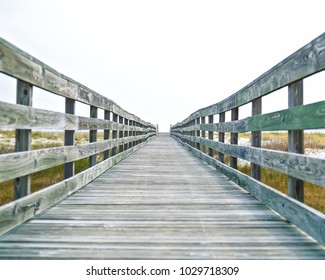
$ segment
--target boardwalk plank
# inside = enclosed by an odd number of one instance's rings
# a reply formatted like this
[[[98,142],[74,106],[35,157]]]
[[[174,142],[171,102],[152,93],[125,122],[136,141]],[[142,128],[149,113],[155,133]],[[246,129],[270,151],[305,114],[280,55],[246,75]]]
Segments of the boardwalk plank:
[[[74,194],[28,221],[0,237],[0,259],[7,259],[325,259],[325,249],[289,222],[259,202],[244,190],[181,147],[179,143],[165,134],[161,134],[145,146]]]

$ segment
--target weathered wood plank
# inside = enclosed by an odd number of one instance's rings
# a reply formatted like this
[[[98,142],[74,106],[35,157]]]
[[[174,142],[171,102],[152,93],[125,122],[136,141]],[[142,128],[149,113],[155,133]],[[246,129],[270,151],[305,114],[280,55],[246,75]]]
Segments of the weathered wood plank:
[[[104,141],[110,139],[110,130],[106,128],[104,131]],[[104,112],[104,119],[109,121],[110,119],[111,112],[106,110]],[[105,152],[104,150],[104,160],[108,159],[109,157],[109,150],[108,148]]]
[[[151,128],[143,128],[120,124],[112,121],[99,119],[90,118],[55,112],[47,110],[32,108],[25,106],[21,106],[3,102],[0,101],[0,124],[2,128],[9,129],[30,129],[39,130],[46,129],[53,130],[51,129],[60,130],[87,130],[108,129],[127,130],[131,131],[138,130],[144,132],[150,132],[154,130]]]
[[[239,116],[239,111],[238,107],[231,110],[231,120],[234,121],[238,120]],[[238,145],[238,133],[231,133],[230,136],[230,143],[233,145]],[[232,156],[230,156],[230,166],[233,168],[237,169],[237,158]]]
[[[301,250],[300,253],[291,253],[299,250],[296,246],[296,250],[284,249],[277,247],[267,246],[266,248],[260,247],[254,250],[249,246],[238,249],[237,253],[233,252],[234,245],[226,246],[214,246],[210,247],[204,246],[198,249],[186,246],[182,247],[166,247],[164,243],[155,242],[147,243],[143,242],[137,246],[120,247],[118,246],[106,246],[101,241],[102,247],[97,241],[97,245],[87,246],[89,248],[76,248],[69,246],[66,248],[57,247],[54,254],[48,254],[49,248],[33,248],[27,251],[26,249],[7,249],[2,250],[5,259],[11,258],[18,259],[51,259],[55,260],[60,259],[81,259],[79,260],[87,259],[91,260],[108,259],[128,259],[137,260],[150,259],[155,260],[165,258],[165,259],[176,260],[182,259],[186,260],[195,259],[209,260],[214,259],[225,259],[229,260],[248,259],[261,259],[262,254],[264,259],[276,260],[283,259],[296,259],[298,258],[307,260],[310,259],[322,259],[325,257],[317,250]]]
[[[90,130],[89,133],[89,142],[92,143],[97,141],[97,130]],[[90,118],[92,118],[97,119],[98,113],[98,108],[94,106],[90,106]],[[97,155],[96,154],[92,154],[94,155],[89,156],[89,167],[95,166],[96,164],[97,159]]]
[[[252,130],[251,133],[251,146],[254,147],[261,148],[261,141],[262,143],[261,133],[260,131],[256,131]],[[261,166],[258,165],[254,163],[251,163],[250,172],[250,176],[255,179],[259,181],[261,181]],[[252,116],[260,115],[262,112],[262,98],[258,98],[252,102]]]
[[[64,146],[74,146],[75,144],[75,130],[65,130],[64,135]],[[65,163],[64,168],[64,179],[66,179],[75,175],[75,165],[73,161],[71,162],[69,162]],[[74,115],[75,113],[75,104],[76,104],[75,100],[67,98],[66,97],[65,104],[65,113],[72,114]]]
[[[16,103],[30,107],[32,106],[33,94],[33,88],[31,84],[24,82],[18,79],[17,82]],[[27,151],[31,149],[31,129],[17,129],[15,137],[15,152]],[[30,194],[31,183],[31,179],[29,175],[20,177],[16,177],[14,181],[14,199],[18,199],[25,196]]]
[[[319,72],[325,69],[325,54],[324,50],[325,42],[325,32],[318,37],[281,62],[276,65],[268,71],[242,89],[220,102],[199,110],[190,115],[190,116],[181,122],[175,125],[175,127],[184,125],[196,118],[221,113],[246,104],[256,99],[266,95],[289,84],[302,79]]]
[[[69,146],[53,148],[49,148],[17,153],[5,154],[0,154],[0,181],[4,181],[12,179],[18,176],[22,176],[40,171],[52,167],[69,162],[78,160],[94,154],[102,152],[109,148],[113,148],[118,146],[122,143],[123,144],[132,142],[136,139],[147,139],[148,135],[142,136],[135,136],[119,139],[112,139],[93,143],[74,146]]]
[[[47,209],[27,222],[0,237],[0,259],[109,259],[118,257],[122,259],[278,259],[325,259],[325,249],[307,236],[301,233],[297,228],[250,196],[247,192],[203,162],[193,156],[167,135],[159,134],[143,148],[92,181],[85,187],[54,206]],[[174,174],[179,169],[179,177]],[[120,174],[128,174],[123,179]]]
[[[208,120],[209,124],[212,124],[214,121],[214,115],[209,115]],[[214,132],[210,131],[208,133],[208,139],[213,140],[214,138],[213,133]],[[212,148],[210,146],[208,152],[209,156],[213,157],[214,152]]]
[[[286,130],[309,129],[325,128],[325,101],[315,103],[302,106],[293,107],[288,109],[277,111],[270,113],[258,115],[236,121],[226,122],[219,121],[219,123],[195,125],[178,129],[178,132],[184,132],[194,130],[202,130],[220,132],[218,133],[227,132],[236,133],[252,131],[281,131]]]
[[[304,130],[288,130],[288,152],[295,153],[304,154]],[[289,108],[299,106],[303,104],[303,81],[301,80],[296,82],[289,85],[288,90],[288,104]],[[288,195],[304,203],[304,182],[294,177],[289,176],[288,181]]]
[[[317,185],[321,187],[325,187],[325,160],[319,158],[293,153],[249,147],[222,143],[201,138],[196,138],[195,141],[212,148],[222,153],[231,155],[248,161],[277,171],[291,176]],[[182,139],[186,139],[189,137],[177,135]]]
[[[298,201],[289,197],[262,183],[210,157],[186,144],[183,144],[197,156],[205,161],[209,164],[217,169],[246,190],[264,204],[274,210],[304,231],[314,238],[323,245],[325,244],[325,215]]]
[[[129,119],[133,119],[146,126],[155,127],[151,123],[145,122],[138,117],[124,110],[113,101],[91,90],[70,78],[63,75],[25,52],[14,46],[2,38],[0,38],[0,72],[10,75],[16,78],[64,97],[78,101],[106,110],[112,111]]]
[[[143,146],[143,144],[135,146],[128,150],[104,161],[70,178],[22,198],[0,207],[0,235],[12,228],[36,215],[38,213],[67,197],[79,189],[84,186],[104,172]]]
[[[247,120],[247,130],[242,130],[242,132],[249,131],[273,131],[305,129],[310,129],[325,128],[325,101],[319,102],[307,105],[294,107],[288,109],[266,114],[255,116]]]

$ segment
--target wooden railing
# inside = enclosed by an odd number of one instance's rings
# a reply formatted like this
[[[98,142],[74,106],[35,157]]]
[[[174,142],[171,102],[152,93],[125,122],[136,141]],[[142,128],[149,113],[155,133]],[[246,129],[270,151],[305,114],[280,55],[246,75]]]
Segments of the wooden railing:
[[[156,134],[156,127],[134,115],[127,112],[111,100],[93,91],[79,83],[63,75],[26,53],[0,38],[0,71],[17,79],[17,104],[6,103],[0,101],[0,129],[16,129],[15,152],[0,155],[0,183],[14,178],[14,196],[16,200],[0,208],[0,234],[10,229],[16,225],[30,218],[40,211],[54,204],[84,186],[96,177],[140,147],[151,137]],[[30,195],[30,174],[64,164],[64,180]],[[33,108],[32,103],[34,86],[35,86],[65,98],[65,113]],[[64,130],[64,146],[34,150],[31,150],[31,130],[45,130]],[[80,130],[89,130],[89,143],[75,146],[75,133]],[[75,115],[76,101],[89,105],[89,118]],[[75,161],[89,157],[89,168],[82,172],[75,175]],[[104,130],[104,141],[97,141],[97,130]],[[104,113],[104,119],[98,119],[98,109],[102,109]],[[96,155],[103,152],[103,161],[97,162]]]
[[[325,160],[304,155],[304,130],[325,128],[325,102],[323,101],[303,106],[303,79],[325,69],[325,33],[317,38],[296,52],[245,87],[221,102],[199,110],[193,113],[183,121],[171,127],[171,134],[183,143],[198,156],[219,170],[265,204],[273,209],[298,226],[321,243],[325,245],[325,216],[304,204],[304,182],[309,182],[325,188]],[[288,109],[262,115],[262,101],[263,97],[283,87],[288,87]],[[261,167],[266,167],[288,175],[289,179],[288,192],[287,196],[260,182],[261,178]],[[288,152],[277,151],[261,148],[261,135],[262,131],[288,131]],[[250,162],[250,176],[243,174],[237,170],[237,157]],[[251,147],[238,145],[238,133],[251,132]],[[238,120],[240,107],[248,103],[252,104],[252,116]],[[225,113],[231,110],[231,121],[225,122]],[[229,165],[224,163],[225,154],[231,157]],[[225,143],[225,133],[230,133],[230,143]],[[218,140],[214,140],[214,133],[218,134]],[[215,120],[219,115],[219,121]]]

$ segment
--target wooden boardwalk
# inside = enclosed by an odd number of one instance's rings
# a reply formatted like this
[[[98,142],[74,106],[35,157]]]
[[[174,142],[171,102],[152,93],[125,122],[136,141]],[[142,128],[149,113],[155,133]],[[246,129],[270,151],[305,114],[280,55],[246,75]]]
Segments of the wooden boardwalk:
[[[221,259],[325,259],[325,249],[278,215],[260,203],[245,191],[194,156],[167,134],[159,134],[145,146],[74,194],[28,221],[0,237],[0,258],[5,259]]]

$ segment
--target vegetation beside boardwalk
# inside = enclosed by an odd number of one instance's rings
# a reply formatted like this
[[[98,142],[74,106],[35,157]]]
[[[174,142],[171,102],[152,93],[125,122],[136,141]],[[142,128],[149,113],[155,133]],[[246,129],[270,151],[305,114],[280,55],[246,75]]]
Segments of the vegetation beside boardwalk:
[[[32,193],[63,180],[64,174],[64,165],[56,166],[55,167],[38,172],[31,175],[31,191]],[[46,148],[63,146],[64,141],[64,132],[54,132],[40,131],[32,133],[32,150]],[[14,143],[15,131],[7,130],[0,130],[0,154],[9,153],[14,151]],[[0,183],[0,205],[3,205],[12,201],[14,197],[14,179]],[[75,162],[75,170],[76,174],[88,168],[89,162],[88,157]],[[89,133],[79,132],[81,133],[76,133],[75,137],[76,145],[78,145],[89,142]],[[99,132],[98,135],[98,140],[103,139],[103,133]]]
[[[61,165],[46,170],[35,173],[31,175],[31,191],[34,192],[57,182],[63,180],[64,167]],[[32,149],[38,149],[51,147],[62,146],[64,137],[63,132],[32,132]],[[305,183],[305,203],[321,212],[325,213],[325,189],[309,183]],[[288,192],[288,176],[264,167],[262,169],[262,182],[284,193]],[[286,151],[288,148],[287,141],[287,133],[275,132],[262,133],[262,148]],[[323,151],[325,154],[325,133],[305,133],[305,149],[311,151]],[[0,130],[0,153],[8,153],[14,151],[14,141],[15,131]],[[13,200],[13,180],[0,183],[0,206]],[[75,162],[76,174],[88,168],[88,157]],[[84,143],[89,142],[89,133],[76,133],[75,137],[77,145]],[[238,170],[246,174],[250,174],[250,166],[247,162],[239,161]],[[239,133],[239,139],[249,141],[250,133]],[[103,133],[98,132],[98,140],[103,139]],[[99,154],[99,161],[101,160]]]

